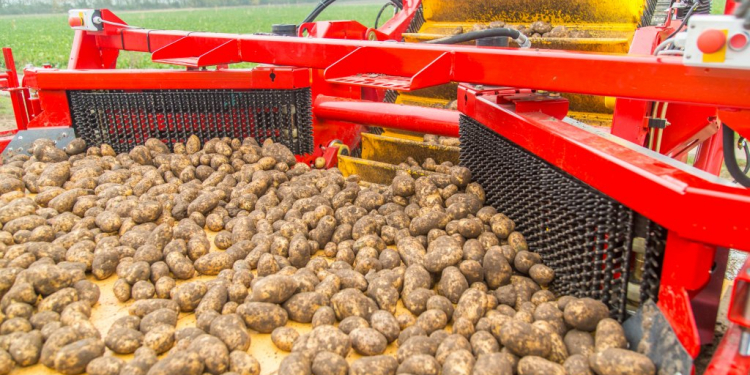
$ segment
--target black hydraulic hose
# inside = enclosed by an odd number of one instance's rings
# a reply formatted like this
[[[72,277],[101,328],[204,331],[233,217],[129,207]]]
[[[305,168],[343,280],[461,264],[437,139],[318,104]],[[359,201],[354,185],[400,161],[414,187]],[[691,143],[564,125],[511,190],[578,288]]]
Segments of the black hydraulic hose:
[[[501,36],[509,37],[513,39],[518,39],[522,34],[517,30],[506,28],[493,28],[495,29],[490,29],[478,31],[474,31],[438,39],[427,41],[426,44],[457,44],[472,41],[478,39],[489,37],[503,37]]]
[[[312,22],[329,6],[337,0],[321,0],[321,1],[313,10],[303,21],[303,23],[307,23]]]
[[[732,177],[741,185],[745,187],[750,187],[750,176],[746,175],[738,165],[735,150],[735,132],[730,128],[724,124],[722,124],[723,130],[723,150],[726,168]]]
[[[384,12],[387,8],[388,6],[392,6],[397,10],[399,9],[397,4],[393,1],[388,1],[390,2],[385,3],[382,7],[378,13],[375,22],[374,27],[376,30],[379,26],[379,22]]]

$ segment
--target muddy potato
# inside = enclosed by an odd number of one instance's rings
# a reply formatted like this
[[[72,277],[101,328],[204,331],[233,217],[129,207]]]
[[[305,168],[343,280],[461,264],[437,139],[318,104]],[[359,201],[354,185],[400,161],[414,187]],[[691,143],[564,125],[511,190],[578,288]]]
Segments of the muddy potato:
[[[541,286],[546,286],[551,283],[554,278],[555,273],[552,269],[542,264],[534,264],[529,270],[529,274],[531,278]]]
[[[466,291],[460,298],[453,315],[453,319],[465,318],[475,324],[477,323],[479,319],[485,315],[486,309],[486,296],[484,292],[471,288]]]
[[[233,261],[234,261],[230,255],[225,252],[213,252],[202,256],[195,261],[194,266],[195,270],[204,275],[217,275],[222,270],[231,268]]]
[[[607,318],[600,321],[597,325],[594,340],[595,338],[595,351],[600,352],[610,348],[627,349],[628,343],[622,326],[616,321],[610,318]]]
[[[148,299],[152,298],[155,294],[155,287],[150,281],[140,280],[133,285],[131,289],[131,295],[133,299],[138,300]]]
[[[244,320],[248,328],[252,329],[261,333],[271,333],[275,328],[286,325],[288,317],[286,310],[275,304],[263,302],[249,302],[241,305],[237,308],[237,312]]]
[[[284,302],[290,298],[295,292],[297,288],[297,285],[293,277],[285,275],[270,275],[259,280],[252,286],[252,300],[258,302],[267,302],[279,304]]]
[[[583,355],[578,354],[568,357],[563,365],[567,375],[595,375],[589,367],[588,361],[587,357]]]
[[[564,319],[567,324],[574,328],[582,331],[591,332],[595,330],[599,322],[609,316],[609,310],[605,304],[600,301],[589,298],[583,298],[566,304],[564,312]]]
[[[160,299],[169,299],[171,290],[176,287],[176,281],[170,277],[166,276],[159,279],[155,284],[155,296]]]
[[[301,353],[292,353],[281,361],[278,372],[279,374],[300,375],[311,375],[311,368],[312,364],[308,357],[307,357]]]
[[[476,331],[470,338],[471,349],[473,354],[478,357],[484,354],[494,353],[499,352],[500,346],[498,342],[495,338],[490,332],[486,331]]]
[[[372,328],[355,328],[349,335],[351,342],[352,348],[359,353],[366,356],[381,355],[385,350],[388,343],[386,337],[378,331]]]
[[[428,246],[427,252],[424,257],[423,265],[426,270],[437,273],[441,272],[448,267],[457,265],[462,260],[463,252],[460,244],[457,240],[450,236],[442,236],[431,242]]]
[[[261,368],[259,361],[251,355],[243,351],[236,350],[231,352],[229,356],[230,364],[230,371],[234,372],[241,375],[259,375]]]
[[[442,365],[441,374],[446,375],[471,375],[475,361],[475,359],[470,351],[464,350],[459,350],[449,354]]]
[[[90,375],[118,375],[125,362],[121,359],[113,356],[103,356],[90,361],[86,368],[86,372]]]
[[[552,362],[537,356],[527,356],[520,359],[518,363],[518,375],[566,375],[566,371],[562,365]]]
[[[36,364],[40,358],[42,347],[42,335],[40,331],[36,330],[21,334],[20,334],[11,341],[8,351],[14,362],[20,366],[24,367]]]
[[[363,357],[353,361],[349,368],[349,375],[394,375],[398,366],[398,362],[392,356],[380,355],[381,356]],[[326,373],[318,373],[314,372],[315,375],[328,374]],[[313,366],[313,371],[316,369]]]
[[[652,375],[656,373],[656,368],[652,361],[645,355],[624,349],[610,348],[600,352],[595,353],[589,357],[589,367],[596,373],[602,375]]]
[[[129,314],[141,318],[150,313],[157,310],[164,308],[172,310],[176,312],[180,312],[179,305],[175,301],[167,299],[152,299],[148,300],[142,300],[136,301],[130,306],[128,310]]]
[[[54,365],[55,370],[66,375],[79,374],[83,373],[90,362],[96,358],[104,355],[105,345],[101,340],[94,338],[87,338],[69,344],[61,348],[55,356]]]
[[[154,364],[148,371],[148,375],[165,375],[174,374],[199,375],[203,372],[204,366],[198,353],[191,351],[178,351],[168,355],[163,359]]]
[[[514,266],[516,270],[524,274],[528,274],[531,267],[537,264],[541,263],[541,258],[538,254],[527,251],[518,251],[514,259]]]
[[[295,329],[288,327],[279,327],[274,329],[271,335],[271,339],[275,346],[282,350],[287,352],[291,352],[294,343],[297,339],[299,337],[299,333]]]
[[[504,353],[489,353],[487,354],[483,354],[478,356],[473,368],[472,375],[510,375],[514,374],[515,364],[508,358],[508,354]]]
[[[572,330],[568,331],[564,337],[564,342],[570,355],[574,355],[579,354],[587,357],[591,354],[594,353],[595,343],[594,339],[590,333],[574,329]]]
[[[63,347],[80,339],[80,334],[72,327],[61,327],[51,334],[45,341],[41,351],[40,362],[48,367],[53,367],[55,358],[59,350]]]
[[[283,305],[284,309],[288,312],[289,319],[302,323],[311,323],[313,315],[318,308],[329,305],[329,301],[328,297],[320,293],[314,292],[306,292],[296,294],[287,300]]]
[[[370,321],[370,326],[382,334],[386,339],[388,343],[395,341],[399,336],[400,330],[398,322],[391,312],[380,310],[372,314]]]
[[[250,347],[251,341],[250,335],[247,332],[244,322],[240,316],[236,314],[229,314],[216,317],[211,323],[209,334],[221,339],[230,351],[237,350],[245,351]]]
[[[425,355],[434,356],[440,343],[439,341],[427,336],[415,335],[406,340],[403,345],[399,345],[397,353],[397,358],[400,363],[409,358],[416,355]]]
[[[182,312],[187,312],[194,311],[207,291],[207,288],[204,282],[198,281],[192,282],[180,285],[173,289],[170,293],[171,299],[176,302]]]
[[[546,357],[550,355],[552,349],[550,341],[547,339],[548,333],[527,323],[514,319],[505,323],[499,333],[501,344],[508,349],[514,354],[520,357],[529,355],[542,357]]]
[[[176,326],[178,318],[178,314],[175,310],[164,309],[159,309],[147,314],[141,319],[138,327],[142,333],[146,333],[155,327],[164,324],[172,326]]]
[[[131,354],[142,345],[144,336],[143,334],[135,329],[124,327],[113,327],[107,334],[104,342],[107,348],[118,354]]]
[[[396,373],[399,374],[432,375],[438,375],[440,372],[440,365],[434,357],[428,355],[420,354],[408,358],[401,363],[398,367]]]

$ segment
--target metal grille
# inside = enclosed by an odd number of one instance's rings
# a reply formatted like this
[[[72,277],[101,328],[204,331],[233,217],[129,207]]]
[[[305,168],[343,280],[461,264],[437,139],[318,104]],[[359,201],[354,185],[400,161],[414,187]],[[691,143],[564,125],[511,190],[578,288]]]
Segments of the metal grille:
[[[473,119],[462,114],[460,124],[461,164],[469,168],[476,181],[484,187],[488,204],[510,217],[516,224],[516,230],[524,234],[531,250],[540,254],[546,265],[556,270],[556,278],[551,288],[556,294],[595,298],[602,301],[610,307],[611,316],[621,321],[626,317],[627,289],[632,252],[635,213],[631,210],[516,145]],[[647,284],[649,288],[659,283],[658,271],[654,270]],[[660,235],[655,234],[651,242]]]
[[[646,248],[643,271],[640,287],[640,302],[642,303],[647,300],[658,301],[658,295],[663,261],[666,244],[667,233],[666,229],[653,222],[649,221],[647,225],[646,240]]]
[[[176,142],[185,142],[190,135],[196,134],[204,141],[217,137],[243,138],[252,137],[261,142],[268,138],[285,145],[296,154],[307,154],[313,151],[311,103],[311,93],[309,88],[290,90],[180,90],[128,91],[114,90],[92,91],[69,91],[68,95],[74,131],[91,145],[110,144],[118,153],[127,151],[151,138],[160,138],[171,148]]]
[[[423,6],[424,5],[420,4],[406,32],[407,33],[415,33],[419,32],[419,31],[426,21],[425,20],[423,10]]]
[[[659,1],[657,0],[646,0],[644,5],[644,9],[642,14],[641,19],[638,25],[639,27],[650,26],[652,25],[652,20],[656,11],[657,5]]]

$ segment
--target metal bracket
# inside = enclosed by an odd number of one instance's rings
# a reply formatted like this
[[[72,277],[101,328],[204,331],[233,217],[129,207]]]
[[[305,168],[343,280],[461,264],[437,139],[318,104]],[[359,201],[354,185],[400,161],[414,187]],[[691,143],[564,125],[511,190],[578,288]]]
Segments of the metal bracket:
[[[3,151],[1,155],[3,160],[19,154],[30,155],[28,151],[34,141],[45,138],[53,140],[58,148],[63,148],[69,144],[75,137],[74,129],[68,127],[53,127],[49,128],[39,128],[19,131]]]
[[[630,349],[646,355],[653,361],[660,373],[690,375],[693,365],[693,360],[683,346],[672,328],[659,308],[653,301],[649,300],[643,304],[635,314],[623,323],[626,337],[630,345]]]

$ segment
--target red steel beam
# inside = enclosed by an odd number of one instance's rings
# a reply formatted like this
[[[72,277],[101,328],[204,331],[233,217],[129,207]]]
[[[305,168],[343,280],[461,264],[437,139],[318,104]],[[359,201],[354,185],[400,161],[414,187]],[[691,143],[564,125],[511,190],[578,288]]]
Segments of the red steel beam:
[[[319,95],[316,100],[313,109],[314,114],[321,119],[347,122],[391,128],[454,137],[459,137],[459,112],[441,109],[401,105],[388,103],[352,100],[348,99]]]
[[[360,47],[373,47],[404,62],[411,61],[422,55],[448,51],[451,55],[450,68],[443,71],[444,78],[453,81],[479,84],[530,88],[550,91],[612,96],[621,98],[642,99],[703,105],[750,109],[750,71],[740,70],[690,67],[683,65],[680,57],[628,56],[593,53],[548,50],[501,48],[478,48],[470,46],[442,45],[285,37],[135,29],[121,29],[117,35],[99,35],[96,40],[100,48],[148,52],[155,51],[186,36],[201,41],[225,42],[236,40],[239,51],[232,51],[227,60],[237,59],[247,62],[325,69]],[[185,50],[183,55],[174,58],[189,58],[191,51]],[[404,72],[405,77],[415,72]]]

